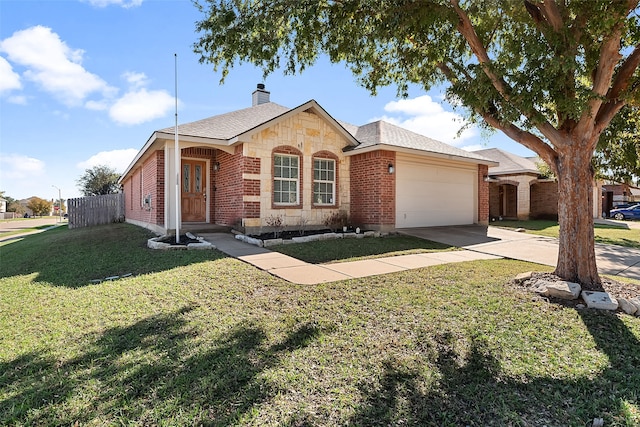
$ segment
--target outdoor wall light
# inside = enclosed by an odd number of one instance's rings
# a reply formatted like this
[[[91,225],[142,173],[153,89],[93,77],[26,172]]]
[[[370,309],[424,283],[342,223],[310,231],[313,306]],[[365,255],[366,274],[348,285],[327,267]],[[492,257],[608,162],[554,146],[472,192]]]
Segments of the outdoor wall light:
[[[215,162],[213,166],[213,170],[215,171],[219,171],[220,167],[220,163],[219,162]]]
[[[389,174],[393,174],[394,172],[394,168],[393,164],[389,163],[388,166],[388,172]]]

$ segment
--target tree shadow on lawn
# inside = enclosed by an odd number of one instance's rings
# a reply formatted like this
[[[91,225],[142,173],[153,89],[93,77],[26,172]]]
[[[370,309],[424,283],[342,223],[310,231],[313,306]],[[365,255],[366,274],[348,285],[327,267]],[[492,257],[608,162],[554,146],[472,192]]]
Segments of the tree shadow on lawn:
[[[34,352],[0,365],[0,386],[10,397],[0,401],[0,424],[43,425],[70,425],[107,422],[138,423],[152,426],[164,422],[181,424],[226,426],[234,423],[254,407],[275,395],[277,391],[261,374],[264,370],[277,365],[287,353],[310,344],[322,334],[321,329],[312,324],[301,324],[281,342],[267,345],[265,331],[255,325],[240,323],[213,342],[197,340],[197,332],[190,327],[185,317],[194,307],[185,307],[175,312],[149,317],[127,327],[114,327],[101,334],[79,355],[68,360],[56,360],[50,355]],[[200,351],[203,344],[208,350]]]
[[[1,278],[37,273],[36,281],[46,282],[52,285],[76,288],[92,284],[92,280],[129,274],[137,275],[164,271],[191,264],[226,258],[225,254],[216,250],[188,250],[170,251],[154,250],[147,248],[147,239],[156,236],[143,228],[123,223],[69,230],[65,227],[27,236],[21,240],[0,247],[0,257],[2,261]]]
[[[355,426],[366,425],[370,426],[397,425],[443,426],[530,425],[563,426],[571,425],[578,426],[590,425],[593,418],[605,418],[605,425],[631,425],[632,420],[625,419],[625,403],[640,406],[640,341],[615,315],[580,311],[582,319],[595,341],[598,348],[609,357],[609,366],[594,378],[559,379],[548,377],[516,379],[502,375],[499,358],[491,351],[484,338],[472,338],[466,357],[454,350],[454,333],[445,332],[436,338],[428,350],[441,377],[429,381],[417,369],[404,366],[400,361],[392,359],[387,362],[384,372],[377,383],[361,385],[364,402],[348,424]]]

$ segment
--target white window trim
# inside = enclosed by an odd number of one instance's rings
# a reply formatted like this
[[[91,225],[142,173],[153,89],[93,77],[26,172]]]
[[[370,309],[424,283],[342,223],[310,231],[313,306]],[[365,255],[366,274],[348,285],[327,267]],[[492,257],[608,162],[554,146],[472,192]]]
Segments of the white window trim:
[[[314,157],[313,160],[312,175],[313,179],[312,180],[313,202],[314,206],[332,206],[336,205],[336,175],[337,177],[336,168],[337,163],[334,159],[328,158],[318,157]],[[333,174],[334,178],[332,181],[326,180],[315,179],[315,164],[316,160],[321,161],[327,161],[333,163]],[[332,191],[332,202],[327,203],[317,202],[315,192],[315,182],[322,183],[331,183]]]
[[[300,199],[300,181],[301,163],[301,159],[299,155],[291,154],[275,153],[273,157],[273,182],[275,183],[276,180],[281,181],[292,182],[296,182],[296,202],[275,202],[275,184],[272,190],[273,205],[281,206],[297,206],[301,204]],[[298,160],[297,171],[297,176],[294,178],[284,178],[275,176],[275,161],[276,157],[282,157],[295,158]]]

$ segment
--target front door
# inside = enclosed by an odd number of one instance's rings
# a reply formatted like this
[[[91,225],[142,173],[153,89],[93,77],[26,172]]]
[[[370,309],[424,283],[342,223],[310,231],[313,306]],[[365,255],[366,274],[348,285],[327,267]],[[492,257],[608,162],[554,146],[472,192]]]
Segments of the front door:
[[[182,222],[206,222],[206,161],[182,159],[182,183],[181,200]]]

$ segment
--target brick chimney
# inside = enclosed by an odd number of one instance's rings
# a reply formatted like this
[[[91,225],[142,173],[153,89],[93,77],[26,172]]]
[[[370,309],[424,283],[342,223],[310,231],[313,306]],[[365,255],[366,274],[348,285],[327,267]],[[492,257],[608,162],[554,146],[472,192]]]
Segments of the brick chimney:
[[[261,83],[257,84],[257,89],[253,92],[252,97],[252,106],[256,106],[262,104],[270,102],[270,92],[265,90],[265,85]]]

